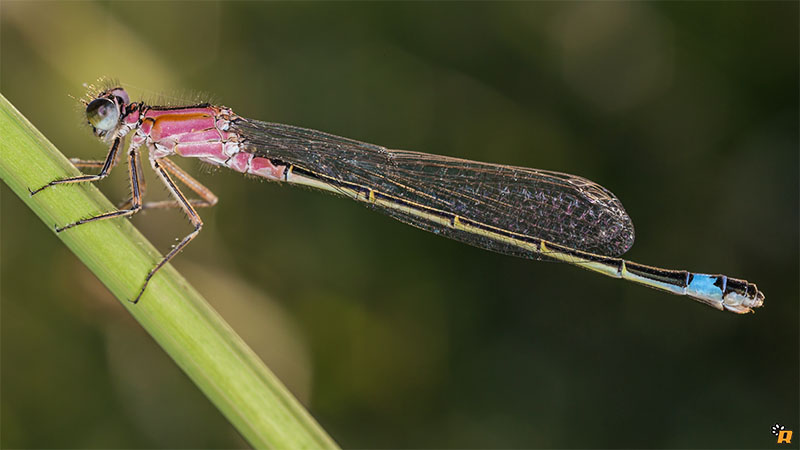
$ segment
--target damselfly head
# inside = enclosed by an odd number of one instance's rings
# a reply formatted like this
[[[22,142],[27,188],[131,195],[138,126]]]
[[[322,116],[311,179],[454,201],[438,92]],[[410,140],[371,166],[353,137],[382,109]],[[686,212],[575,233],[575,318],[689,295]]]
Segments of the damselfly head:
[[[125,90],[119,87],[116,87],[102,92],[93,100],[86,105],[86,117],[96,136],[104,138],[118,128],[124,113],[126,105],[130,102],[129,97]]]

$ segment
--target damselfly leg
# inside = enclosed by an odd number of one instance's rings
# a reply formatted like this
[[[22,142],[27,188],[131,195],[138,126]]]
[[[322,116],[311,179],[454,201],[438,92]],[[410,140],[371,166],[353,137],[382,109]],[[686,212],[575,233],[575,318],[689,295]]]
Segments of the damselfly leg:
[[[131,198],[116,210],[80,220],[62,227],[56,227],[56,232],[61,232],[70,228],[95,221],[112,218],[130,216],[143,209],[170,208],[181,208],[187,215],[194,229],[169,251],[147,275],[133,302],[138,302],[155,273],[186,246],[202,229],[203,223],[195,209],[199,207],[209,207],[215,205],[218,199],[215,194],[167,158],[150,158],[152,166],[175,200],[170,200],[142,203],[145,186],[138,146],[132,143],[128,152],[129,179],[131,188]],[[122,139],[116,138],[105,160],[73,160],[77,167],[88,168],[101,167],[101,172],[96,175],[83,175],[60,180],[55,180],[31,192],[32,196],[52,186],[63,184],[99,181],[107,176],[116,164],[118,148]],[[170,174],[200,197],[197,199],[188,199],[177,186]]]
[[[32,196],[46,189],[56,185],[85,182],[92,182],[101,180],[107,176],[116,164],[118,150],[122,140],[121,138],[115,138],[106,158],[103,162],[97,160],[84,162],[87,166],[98,167],[102,167],[101,171],[95,175],[81,175],[76,177],[72,177],[64,179],[54,180],[34,190],[29,189],[31,197]]]
[[[140,159],[138,147],[132,145],[128,152],[129,179],[132,195],[132,200],[130,208],[113,211],[86,218],[62,227],[56,227],[56,232],[60,232],[76,226],[95,221],[117,217],[129,216],[138,212],[141,208],[141,200],[139,176],[140,171],[139,167],[140,163]],[[89,182],[96,181],[103,178],[96,176],[86,175],[66,180],[55,180],[57,181],[73,183],[78,182]],[[54,181],[45,186],[51,186],[55,184],[61,184]],[[30,195],[33,195],[45,188],[41,188]],[[110,169],[102,176],[105,177]],[[115,145],[118,145],[117,140],[115,140]],[[114,149],[110,154],[114,152]]]
[[[216,196],[173,163],[165,158],[158,159],[150,158],[151,165],[175,199],[174,204],[182,209],[187,215],[194,229],[169,251],[147,275],[141,288],[132,303],[137,304],[153,276],[159,270],[197,236],[202,228],[203,222],[191,203],[179,189],[170,175],[171,172],[176,178],[182,181],[194,182],[194,186],[187,184],[190,188],[201,196],[206,195],[203,206],[211,206],[217,202]],[[172,207],[171,204],[164,207]]]
[[[200,197],[188,199],[189,204],[194,208],[209,207],[216,205],[218,199],[216,195],[206,187],[170,160],[166,158],[160,158],[159,163],[180,182]],[[176,200],[165,200],[163,201],[147,202],[143,204],[142,209],[156,209],[179,208],[183,207],[182,203]]]

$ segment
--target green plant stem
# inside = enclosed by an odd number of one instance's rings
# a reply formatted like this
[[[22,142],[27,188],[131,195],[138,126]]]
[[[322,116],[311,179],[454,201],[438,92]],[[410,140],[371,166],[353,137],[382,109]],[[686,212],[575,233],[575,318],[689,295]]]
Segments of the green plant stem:
[[[131,303],[148,272],[160,258],[159,253],[127,220],[111,219],[75,227],[57,235],[118,299],[121,303],[255,448],[337,448],[336,444],[255,354],[173,267],[167,265],[153,278],[140,302],[135,305]],[[37,188],[52,180],[78,175],[77,169],[0,94],[0,177],[42,220],[49,229],[103,212],[113,210],[114,206],[90,183],[56,186],[31,197],[28,190]]]

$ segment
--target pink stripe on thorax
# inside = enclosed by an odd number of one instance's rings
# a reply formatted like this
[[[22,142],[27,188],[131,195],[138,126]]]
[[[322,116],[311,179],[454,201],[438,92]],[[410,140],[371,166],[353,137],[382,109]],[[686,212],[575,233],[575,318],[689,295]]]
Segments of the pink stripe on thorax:
[[[178,136],[179,143],[194,143],[214,141],[220,141],[222,137],[219,131],[215,127],[214,129],[192,132],[185,133]]]
[[[174,152],[180,156],[186,157],[207,158],[214,160],[214,164],[222,164],[229,158],[224,152],[224,147],[222,142],[215,142],[187,143],[181,143],[174,146]]]
[[[156,120],[150,132],[151,138],[156,141],[178,135],[211,129],[215,129],[215,120],[213,116],[182,115],[183,116],[163,116]]]

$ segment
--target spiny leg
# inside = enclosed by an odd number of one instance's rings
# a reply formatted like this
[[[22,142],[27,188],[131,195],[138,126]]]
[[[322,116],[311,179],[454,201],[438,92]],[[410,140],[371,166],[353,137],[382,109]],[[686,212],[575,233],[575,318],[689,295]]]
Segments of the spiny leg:
[[[217,196],[206,187],[170,160],[166,158],[162,158],[158,160],[161,166],[200,197],[196,199],[188,199],[189,203],[195,208],[214,206],[218,200]],[[166,201],[147,202],[142,205],[142,210],[151,209],[182,208],[182,206],[177,200],[164,200]]]
[[[70,162],[77,168],[99,168],[103,167],[105,160],[84,160],[77,158],[70,158]]]
[[[140,194],[140,198],[143,198],[145,196],[146,188],[146,181],[143,172],[143,168],[140,162],[137,166],[137,172],[139,183]],[[117,205],[118,209],[128,209],[132,207],[133,203],[133,194],[131,194],[131,197]],[[146,204],[141,204],[141,210],[145,209]]]
[[[82,160],[78,158],[70,158],[70,162],[78,168],[96,168],[104,166],[104,160]],[[146,190],[146,183],[141,164],[140,163],[138,173],[140,185],[140,196],[144,198]],[[128,198],[126,201],[122,202],[117,205],[117,209],[127,209],[131,207],[132,203],[132,198]],[[149,208],[151,203],[144,203],[142,206],[142,210]]]
[[[141,197],[139,180],[140,166],[138,147],[130,146],[128,157],[129,173],[132,196],[131,208],[125,209],[120,209],[84,219],[78,221],[60,228],[56,227],[56,232],[61,232],[67,229],[90,222],[122,216],[127,216],[137,213],[141,208]],[[92,180],[80,180],[83,181],[94,181]]]
[[[71,163],[78,168],[102,168],[105,164],[105,160],[84,160],[77,158],[70,158]],[[145,178],[141,170],[141,163],[139,167],[140,196],[145,197],[146,185]],[[127,209],[131,207],[133,199],[129,198],[126,201],[122,202],[117,205],[117,209]],[[145,210],[148,206],[148,203],[144,203],[141,208]],[[116,165],[118,158],[115,158],[112,167]]]
[[[104,178],[110,173],[111,169],[115,166],[117,158],[117,153],[121,142],[121,138],[116,138],[113,143],[99,173],[95,175],[85,175],[52,181],[37,189],[32,191],[29,189],[31,197],[47,188],[60,184],[76,183],[83,182],[91,182],[100,180]],[[95,163],[98,161],[87,161],[87,163]]]
[[[199,192],[196,188],[202,186],[171,162],[171,161],[164,159],[151,159],[151,164],[154,170],[164,183],[176,200],[177,205],[186,213],[191,223],[195,229],[187,235],[167,253],[155,267],[148,273],[140,290],[133,302],[135,304],[139,301],[153,275],[188,244],[191,240],[195,238],[202,228],[203,222],[188,199],[184,195],[177,186],[168,173],[172,173],[179,179],[192,188],[195,192]],[[203,187],[205,189],[205,194],[210,194],[209,203],[216,201],[216,197]],[[193,181],[197,186],[192,186],[188,181]]]
[[[195,207],[210,207],[215,205],[218,201],[217,196],[207,188],[173,162],[165,157],[159,160],[160,165],[200,197],[199,199],[189,199],[190,203]],[[149,206],[153,208],[160,207],[174,207],[167,204],[170,203],[176,207],[179,206],[176,202],[153,202]]]

